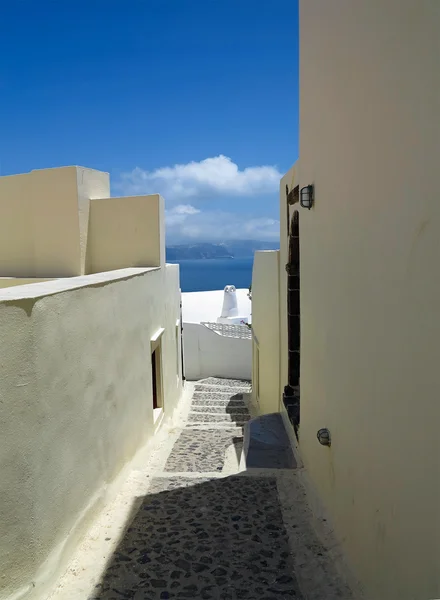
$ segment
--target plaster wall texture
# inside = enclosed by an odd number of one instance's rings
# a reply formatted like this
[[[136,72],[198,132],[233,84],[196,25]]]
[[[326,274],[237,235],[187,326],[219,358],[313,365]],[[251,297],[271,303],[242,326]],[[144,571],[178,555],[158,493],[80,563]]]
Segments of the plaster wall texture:
[[[181,394],[182,380],[175,375],[180,355],[176,327],[180,312],[179,274],[177,265],[167,265],[166,269],[126,269],[115,272],[21,286],[0,291],[0,363],[3,369],[0,384],[0,419],[2,434],[0,449],[0,559],[0,599],[44,597],[44,591],[66,566],[71,553],[92,520],[107,501],[111,484],[140,447],[146,443],[154,431],[150,340],[163,326],[162,349],[165,417],[172,415]]]
[[[440,289],[440,201],[438,181],[438,158],[440,154],[440,4],[435,0],[371,0],[367,2],[302,0],[300,8],[300,186],[315,184],[315,205],[311,211],[300,209],[301,287],[301,411],[300,444],[302,458],[332,518],[335,530],[369,597],[405,600],[440,597],[440,463],[438,448],[439,403],[438,398],[438,357]],[[330,448],[318,445],[316,431],[328,426],[333,441]]]
[[[189,380],[196,380],[208,377],[233,378],[247,380],[251,380],[252,346],[252,340],[226,337],[220,335],[201,324],[184,322],[183,331],[185,377]]]
[[[106,198],[92,200],[90,204],[90,219],[88,249],[90,256],[89,270],[94,273],[129,267],[148,267],[161,266],[165,264],[164,200],[160,195]]]
[[[254,374],[259,378],[258,384],[254,381],[253,390],[253,399],[262,415],[279,411],[280,395],[280,369],[279,365],[280,349],[279,300],[279,289],[280,251],[257,251],[254,257],[252,280],[252,310],[253,314],[252,329],[254,341],[253,350],[253,365],[256,360],[255,352],[258,352],[258,372]],[[258,389],[258,398],[255,396]]]

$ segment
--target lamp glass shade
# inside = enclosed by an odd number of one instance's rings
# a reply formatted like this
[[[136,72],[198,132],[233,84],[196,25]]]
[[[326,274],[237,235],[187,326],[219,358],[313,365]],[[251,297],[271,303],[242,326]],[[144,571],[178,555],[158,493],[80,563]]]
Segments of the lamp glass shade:
[[[300,205],[304,208],[306,208],[310,210],[313,204],[313,185],[309,185],[302,188],[301,187],[300,194]]]

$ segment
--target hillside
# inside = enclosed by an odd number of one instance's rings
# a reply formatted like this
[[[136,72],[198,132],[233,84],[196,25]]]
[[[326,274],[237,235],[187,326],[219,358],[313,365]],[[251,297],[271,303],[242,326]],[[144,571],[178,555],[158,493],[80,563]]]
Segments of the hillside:
[[[204,243],[186,244],[170,246],[166,248],[166,258],[170,261],[175,261],[193,259],[213,259],[236,258],[243,258],[252,257],[255,251],[260,250],[273,250],[279,248],[279,243],[248,240],[234,240],[215,244],[213,243]]]

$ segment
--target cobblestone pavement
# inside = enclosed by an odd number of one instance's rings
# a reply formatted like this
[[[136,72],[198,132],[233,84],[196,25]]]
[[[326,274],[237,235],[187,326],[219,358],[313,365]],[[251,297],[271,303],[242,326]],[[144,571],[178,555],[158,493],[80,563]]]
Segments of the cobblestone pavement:
[[[113,551],[102,576],[94,584],[94,591],[80,598],[86,600],[157,600],[176,599],[275,600],[352,598],[346,587],[327,572],[321,560],[325,552],[310,527],[303,505],[303,492],[284,483],[295,471],[263,469],[242,473],[238,467],[243,446],[243,427],[251,418],[246,397],[251,388],[247,382],[209,378],[195,384],[187,421],[174,443],[162,471],[153,475],[148,491],[138,502],[128,522],[129,526]],[[310,595],[306,589],[313,589],[313,578],[319,578],[320,593]],[[235,456],[236,469],[232,473],[226,467],[231,456]],[[60,598],[74,597],[60,592]]]
[[[104,593],[97,598],[133,598],[137,599],[176,598],[194,598],[257,599],[301,598],[292,568],[287,537],[277,499],[276,481],[271,478],[232,477],[199,482],[177,478],[153,481],[155,494],[146,498],[102,583]]]

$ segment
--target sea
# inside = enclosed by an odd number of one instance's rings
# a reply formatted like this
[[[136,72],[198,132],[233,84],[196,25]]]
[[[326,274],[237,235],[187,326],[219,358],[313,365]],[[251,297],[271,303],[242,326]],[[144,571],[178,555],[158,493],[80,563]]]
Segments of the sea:
[[[168,261],[180,264],[180,280],[182,292],[210,291],[223,289],[227,285],[234,285],[237,289],[242,288],[248,289],[251,285],[252,277],[253,257],[247,258],[215,259],[182,260],[180,261]]]

